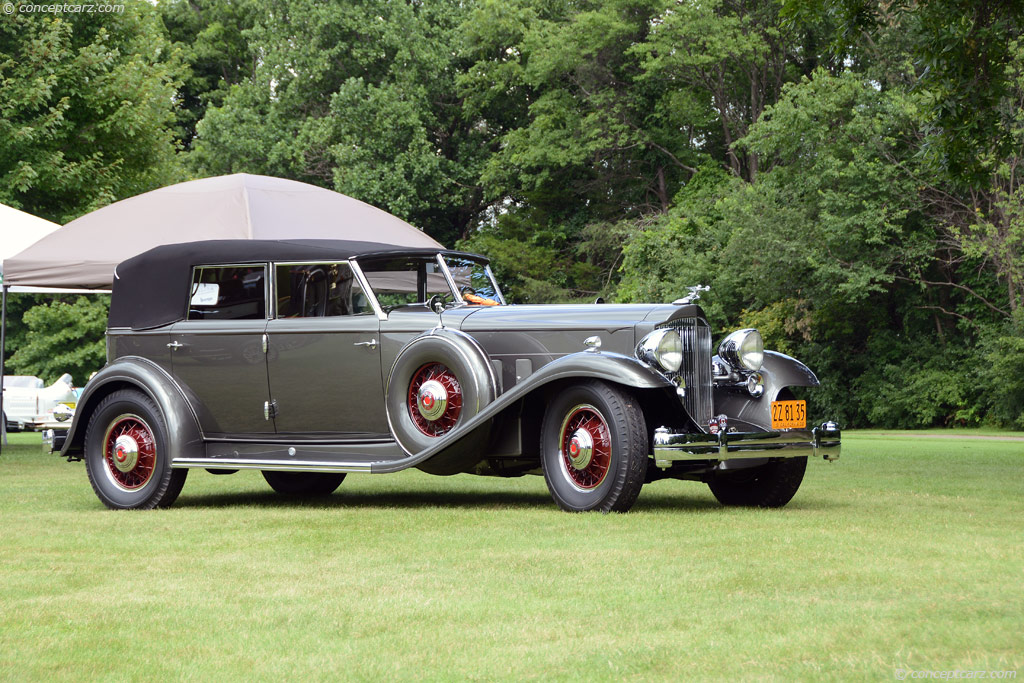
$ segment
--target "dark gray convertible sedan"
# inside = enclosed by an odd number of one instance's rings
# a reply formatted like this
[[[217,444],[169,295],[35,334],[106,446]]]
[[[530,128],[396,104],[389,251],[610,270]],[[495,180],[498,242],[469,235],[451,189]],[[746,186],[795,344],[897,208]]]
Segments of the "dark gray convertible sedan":
[[[117,266],[107,334],[108,363],[86,386],[60,454],[84,461],[95,493],[111,509],[171,506],[181,490],[191,467],[221,474],[258,468],[273,489],[287,495],[328,495],[352,472],[389,473],[413,467],[438,475],[464,473],[508,477],[542,473],[555,502],[567,511],[628,511],[646,482],[667,478],[703,481],[724,505],[785,506],[800,486],[809,454],[835,460],[840,452],[840,430],[830,421],[809,428],[805,401],[795,399],[789,387],[818,386],[816,375],[794,358],[764,350],[760,334],[751,328],[730,333],[712,352],[712,334],[695,293],[673,304],[617,305],[506,305],[485,258],[468,253],[401,248],[367,242],[230,240],[160,246]]]

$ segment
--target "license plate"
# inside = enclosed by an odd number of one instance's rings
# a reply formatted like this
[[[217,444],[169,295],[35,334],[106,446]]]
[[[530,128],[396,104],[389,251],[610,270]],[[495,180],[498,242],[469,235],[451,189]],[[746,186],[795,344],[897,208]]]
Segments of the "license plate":
[[[771,404],[771,428],[774,430],[797,429],[801,429],[806,427],[806,402],[802,400],[795,400],[791,401],[773,401]]]

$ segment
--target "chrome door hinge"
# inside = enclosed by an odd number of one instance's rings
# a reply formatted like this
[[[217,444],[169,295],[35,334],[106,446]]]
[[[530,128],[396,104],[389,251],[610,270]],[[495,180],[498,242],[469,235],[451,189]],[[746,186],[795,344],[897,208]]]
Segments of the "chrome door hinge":
[[[266,401],[264,404],[264,416],[265,420],[269,420],[278,416],[278,409],[276,401]]]
[[[268,336],[265,332],[262,336],[262,351],[266,354],[268,350]]]

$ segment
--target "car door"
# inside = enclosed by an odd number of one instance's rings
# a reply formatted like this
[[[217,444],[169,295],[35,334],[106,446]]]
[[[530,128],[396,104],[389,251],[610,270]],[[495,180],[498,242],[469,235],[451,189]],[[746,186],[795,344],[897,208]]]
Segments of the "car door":
[[[278,433],[355,440],[381,439],[389,434],[385,409],[380,367],[379,320],[348,264],[342,263],[295,263],[275,265],[275,315],[267,325],[268,345],[267,361],[271,396],[277,407],[276,427]]]
[[[268,386],[265,346],[267,299],[267,266],[263,264],[196,266],[193,275],[187,319],[171,326],[171,369],[195,408],[204,432],[208,436],[223,436],[272,434],[275,430]]]

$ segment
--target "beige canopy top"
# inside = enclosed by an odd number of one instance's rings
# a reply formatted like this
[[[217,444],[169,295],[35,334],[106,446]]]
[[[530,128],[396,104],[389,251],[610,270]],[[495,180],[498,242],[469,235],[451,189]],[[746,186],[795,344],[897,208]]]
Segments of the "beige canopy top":
[[[367,241],[411,248],[443,248],[437,241],[395,216],[350,197],[332,191],[291,180],[246,174],[235,174],[180,183],[126,199],[80,217],[3,262],[4,284],[89,288],[111,287],[116,264],[159,245],[207,240],[238,239],[327,239]]]
[[[0,204],[0,275],[4,272],[2,268],[2,261],[12,257],[47,235],[57,230],[60,225],[5,205]]]

